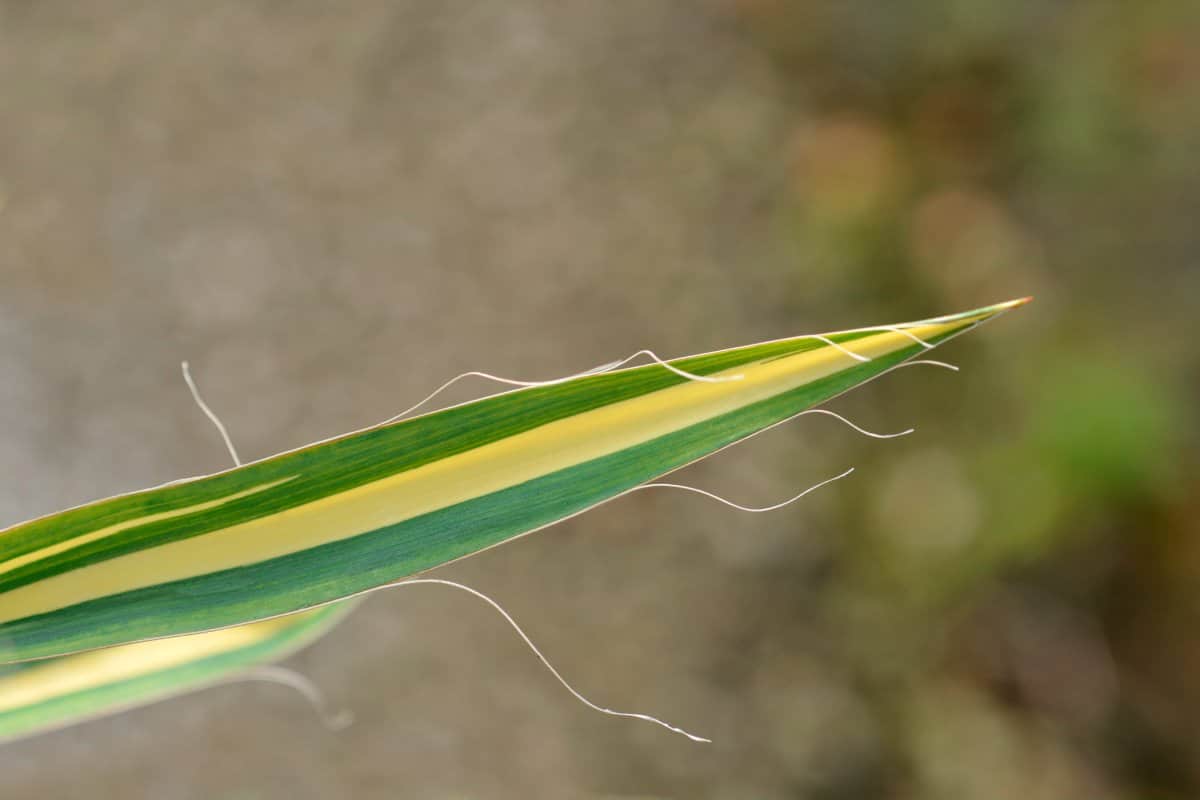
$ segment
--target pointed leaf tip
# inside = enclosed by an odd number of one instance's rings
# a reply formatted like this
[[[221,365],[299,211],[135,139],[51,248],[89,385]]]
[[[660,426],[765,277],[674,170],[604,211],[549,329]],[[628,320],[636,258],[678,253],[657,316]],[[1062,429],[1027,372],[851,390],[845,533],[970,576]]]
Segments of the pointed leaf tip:
[[[971,313],[983,319],[986,319],[1025,305],[1034,299],[1031,295],[995,304],[983,308]]]
[[[963,312],[923,320],[920,324],[956,324],[960,325],[973,324],[978,324],[1018,307],[1025,305],[1034,299],[1030,296],[1019,298]]]
[[[1035,298],[1032,296],[1026,296],[1002,303],[996,304],[995,308],[999,310],[1006,310],[1019,307],[1029,303]]]

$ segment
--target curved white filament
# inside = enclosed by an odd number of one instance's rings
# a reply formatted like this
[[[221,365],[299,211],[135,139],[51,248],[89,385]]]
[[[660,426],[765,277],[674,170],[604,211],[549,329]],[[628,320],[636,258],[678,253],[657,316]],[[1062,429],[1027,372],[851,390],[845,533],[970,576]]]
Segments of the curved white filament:
[[[792,417],[793,419],[802,416],[812,414],[819,414],[833,417],[859,433],[868,437],[878,439],[890,439],[904,436],[912,433],[916,430],[911,427],[902,431],[886,434],[881,434],[864,429],[840,414],[827,409],[815,408],[806,410]]]
[[[511,379],[480,371],[468,371],[455,376],[438,387],[421,400],[403,411],[378,424],[385,425],[397,421],[407,416],[428,403],[444,391],[460,381],[470,377],[478,377],[495,382],[522,388],[528,387],[549,386],[568,382],[575,379],[605,372],[615,368],[621,362],[611,362],[607,364],[561,378],[543,381],[526,381]]]
[[[202,398],[195,383],[192,378],[188,361],[182,361],[181,368],[184,379],[191,393],[194,400],[200,409],[216,427],[226,447],[236,466],[241,466],[242,462],[234,445],[223,423]]]
[[[651,350],[643,349],[625,358],[607,363],[582,372],[555,379],[540,381],[517,380],[479,371],[465,372],[451,378],[421,400],[403,411],[378,424],[385,425],[401,420],[428,403],[451,386],[468,377],[478,377],[495,382],[520,388],[552,386],[589,376],[607,373],[620,368],[642,356],[647,356],[655,363],[676,374],[689,380],[714,383],[741,380],[743,375],[736,375],[715,377],[703,376],[688,372],[672,365],[658,356]]]
[[[698,736],[651,716],[639,713],[618,711],[597,705],[576,690],[557,670],[506,610],[494,600],[481,592],[465,585],[448,580],[433,578],[414,578],[398,581],[378,588],[382,589],[416,585],[439,585],[448,586],[468,593],[484,601],[500,614],[559,683],[582,704],[593,710],[606,715],[640,720],[652,723],[697,742],[711,743],[710,739]]]
[[[863,362],[868,362],[873,359],[852,351],[842,345],[823,335],[815,334],[810,334],[807,338],[813,338],[835,348],[854,359]]]
[[[653,362],[686,379],[701,382],[718,383],[742,380],[744,376],[739,374],[715,377],[698,375],[681,369],[662,359],[650,349],[644,349],[614,363],[604,371],[611,371],[631,362],[644,355],[650,358]]]
[[[856,469],[852,467],[842,473],[809,487],[798,494],[786,500],[769,506],[757,507],[744,506],[708,491],[688,485],[671,483],[648,483],[636,487],[629,491],[657,488],[664,488],[677,489],[699,494],[741,511],[753,513],[759,513],[773,511],[791,505],[808,494],[828,484],[850,475]]]
[[[875,377],[879,377],[892,371],[899,369],[917,365],[922,365],[935,366],[957,372],[961,370],[958,366],[945,362],[929,359],[917,359],[900,363],[889,368],[881,372]]]
[[[933,349],[936,345],[930,343],[908,330],[899,326],[879,326],[877,330],[890,331],[903,335],[909,338],[927,350]]]
[[[899,326],[872,326],[874,327],[856,329],[840,332],[844,333],[876,331],[893,332],[905,336],[918,344],[927,350],[933,349],[936,345],[930,343],[903,327]],[[870,362],[871,358],[855,352],[824,335],[816,334],[810,334],[806,337],[815,339],[835,348],[854,359],[863,362]]]
[[[350,710],[345,708],[335,711],[331,709],[323,692],[313,681],[297,671],[275,665],[262,665],[238,674],[214,685],[231,684],[250,681],[268,682],[291,688],[303,696],[328,730],[337,732],[344,729],[353,723],[354,715]]]

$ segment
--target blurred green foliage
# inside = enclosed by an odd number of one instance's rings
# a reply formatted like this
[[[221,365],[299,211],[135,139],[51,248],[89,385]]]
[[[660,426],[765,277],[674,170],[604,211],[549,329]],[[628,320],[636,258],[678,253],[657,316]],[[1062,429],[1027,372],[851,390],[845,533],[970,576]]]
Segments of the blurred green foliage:
[[[859,517],[856,545],[843,551],[830,596],[842,635],[856,643],[842,666],[872,700],[872,714],[897,721],[875,758],[874,796],[935,798],[1194,797],[1200,793],[1199,703],[1200,566],[1196,556],[1198,313],[1200,244],[1194,219],[1200,205],[1200,5],[1181,2],[1008,3],[944,0],[899,4],[743,0],[739,16],[784,77],[797,108],[790,198],[777,235],[796,240],[795,250],[843,302],[956,308],[980,297],[1035,294],[1029,314],[990,333],[1007,372],[974,397],[956,397],[985,428],[960,431],[953,448],[934,445],[910,455],[847,510]],[[936,407],[940,385],[900,402],[923,411],[948,437],[955,410]],[[829,796],[862,797],[860,777],[825,785]]]

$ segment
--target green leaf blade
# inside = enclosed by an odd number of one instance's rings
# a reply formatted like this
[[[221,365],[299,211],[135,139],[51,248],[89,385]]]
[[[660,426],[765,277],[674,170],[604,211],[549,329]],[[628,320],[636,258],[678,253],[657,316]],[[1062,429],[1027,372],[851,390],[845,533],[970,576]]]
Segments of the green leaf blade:
[[[285,617],[204,633],[149,641],[0,667],[0,742],[22,738],[233,680],[254,668],[284,658],[323,635],[346,615],[354,603],[334,604]]]
[[[680,359],[672,365],[717,382],[694,381],[656,365],[584,377],[564,383],[509,392],[293,451],[213,476],[94,503],[0,531],[0,662],[26,660],[234,625],[332,602],[480,551],[572,516],[831,398],[926,350],[913,336],[934,345],[1024,301],[908,324],[903,332],[885,328],[827,334],[833,345],[814,337],[798,337]]]

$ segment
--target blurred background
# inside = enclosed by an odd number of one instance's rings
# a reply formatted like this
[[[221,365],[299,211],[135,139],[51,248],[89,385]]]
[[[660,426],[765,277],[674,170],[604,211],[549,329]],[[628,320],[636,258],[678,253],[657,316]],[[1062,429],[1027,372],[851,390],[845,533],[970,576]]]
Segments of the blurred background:
[[[870,429],[918,431],[894,442],[867,441],[830,419],[807,417],[693,467],[678,477],[746,504],[769,504],[853,465],[857,474],[772,515],[743,515],[687,493],[643,492],[440,571],[502,601],[567,677],[599,704],[650,713],[715,739],[711,746],[588,711],[564,693],[492,611],[470,597],[432,586],[379,594],[326,638],[288,662],[358,716],[355,726],[334,735],[287,689],[259,684],[218,688],[0,749],[0,796],[201,798],[586,797],[839,798],[1188,798],[1200,795],[1200,529],[1197,300],[1200,283],[1200,3],[1178,2],[737,0],[670,2],[5,2],[0,14],[0,527],[102,496],[225,467],[225,451],[178,376],[184,358],[249,459],[386,419],[456,373],[477,368],[527,380],[558,377],[649,347],[668,357],[802,333],[914,319],[1033,293],[1037,302],[938,351],[963,372],[913,369],[892,374],[830,405]],[[473,384],[449,399],[491,391]]]

